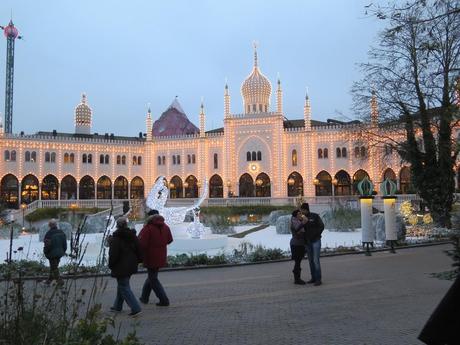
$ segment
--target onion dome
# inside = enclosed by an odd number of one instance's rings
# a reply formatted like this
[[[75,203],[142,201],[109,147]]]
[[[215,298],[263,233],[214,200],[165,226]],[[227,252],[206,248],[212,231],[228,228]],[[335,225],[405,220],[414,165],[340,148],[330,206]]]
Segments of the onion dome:
[[[10,21],[8,25],[9,26],[4,27],[4,36],[7,38],[11,38],[15,39],[19,36],[19,32],[15,26],[14,25],[12,21]]]
[[[178,101],[176,97],[166,111],[162,113],[162,114],[158,120],[154,122],[152,129],[153,136],[157,137],[160,136],[180,136],[185,135],[198,134],[199,130],[188,118]]]
[[[81,103],[76,106],[75,111],[75,133],[80,134],[90,134],[91,130],[92,116],[92,109],[88,106],[86,94],[82,94]]]
[[[254,47],[254,64],[252,72],[243,82],[241,88],[241,93],[243,98],[244,112],[247,113],[253,113],[268,112],[270,103],[271,91],[272,89],[271,84],[267,77],[259,70],[258,63],[258,59],[256,47]]]

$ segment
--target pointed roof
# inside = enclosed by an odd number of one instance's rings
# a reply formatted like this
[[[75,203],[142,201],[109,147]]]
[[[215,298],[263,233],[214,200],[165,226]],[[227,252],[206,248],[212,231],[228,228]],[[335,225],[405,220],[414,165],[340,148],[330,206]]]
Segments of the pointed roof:
[[[162,113],[159,119],[155,121],[152,127],[152,132],[153,136],[176,136],[192,134],[198,134],[199,130],[188,118],[178,100],[176,97],[166,111]]]

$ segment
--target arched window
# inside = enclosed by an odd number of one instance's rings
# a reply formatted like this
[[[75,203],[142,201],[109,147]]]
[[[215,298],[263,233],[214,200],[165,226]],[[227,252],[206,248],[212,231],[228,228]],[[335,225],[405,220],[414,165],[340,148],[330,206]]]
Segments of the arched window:
[[[161,165],[161,156],[159,156],[158,155],[157,160],[158,165]]]
[[[322,171],[316,176],[315,181],[315,195],[318,196],[331,196],[332,194],[332,179],[329,173],[325,171]]]
[[[74,177],[70,175],[67,175],[62,179],[61,184],[61,200],[63,200],[76,199],[77,193],[77,183]]]
[[[177,165],[180,165],[180,155],[177,155],[176,161],[177,159]]]
[[[126,165],[126,157],[124,154],[121,158],[121,163],[122,165]]]
[[[176,156],[174,155],[172,156],[173,160],[173,165],[176,165]]]
[[[239,196],[242,197],[254,197],[254,195],[255,191],[253,178],[247,173],[245,173],[240,177],[239,182]]]
[[[256,161],[257,159],[257,153],[254,151],[253,150],[251,157],[252,161]]]
[[[130,192],[131,192],[130,198],[133,199],[143,199],[144,197],[144,184],[143,180],[139,177],[138,178],[137,176],[132,179],[131,184]]]
[[[364,158],[366,157],[366,149],[363,145],[360,150],[361,157]]]
[[[87,154],[83,154],[82,157],[82,163],[86,164],[87,162]]]
[[[137,163],[137,156],[133,156],[132,159],[132,165],[137,165],[138,161]]]
[[[258,151],[257,154],[257,160],[260,161],[262,160],[262,155],[261,151]]]
[[[270,179],[268,175],[264,173],[260,173],[256,178],[255,183],[255,191],[256,197],[270,197],[271,195],[271,188]]]
[[[346,147],[342,147],[342,158],[346,158],[347,156],[347,151]]]
[[[92,154],[88,154],[88,161],[87,159],[88,164],[92,164]]]
[[[196,159],[195,154],[192,154],[192,164],[196,164]]]
[[[9,150],[5,150],[4,153],[4,160],[6,161],[10,161],[10,152]]]
[[[105,155],[105,159],[104,160],[105,164],[109,164],[109,155]]]
[[[323,153],[322,149],[318,149],[318,159],[322,159],[323,157]]]
[[[170,198],[183,198],[183,184],[181,178],[178,176],[176,175],[171,178],[169,185]]]
[[[56,159],[56,154],[55,152],[51,152],[50,158],[50,162],[53,163],[55,163]]]
[[[167,164],[165,163],[166,161],[165,156],[162,156],[162,165],[163,165]]]
[[[223,196],[223,181],[221,177],[219,175],[215,174],[210,178],[209,185],[209,197],[212,198],[222,198]]]
[[[262,112],[262,108],[263,110],[262,105],[262,104],[259,104],[259,111]]]
[[[247,161],[251,161],[251,152],[248,151],[246,155],[246,157]]]
[[[116,160],[116,164],[119,165],[121,164],[121,156],[119,155],[117,155]]]
[[[84,200],[89,199],[94,199],[95,197],[95,183],[93,178],[87,175],[86,174],[79,182],[79,198]]]
[[[64,155],[64,163],[69,163],[69,155],[70,154],[66,153]],[[27,151],[26,153],[26,160],[27,158]]]
[[[266,104],[265,106],[265,112],[267,112],[268,111],[267,106]]]
[[[360,158],[360,149],[357,145],[354,149],[354,154],[355,158]]]
[[[189,153],[187,156],[187,164],[191,164],[191,156]]]
[[[248,105],[247,108],[247,112],[250,113],[250,105]]]
[[[369,179],[370,179],[369,175],[365,170],[361,169],[358,169],[353,176],[353,194],[357,195],[359,192],[357,188],[358,183],[366,177]]]
[[[10,156],[10,161],[16,161],[16,151],[14,150],[12,150]]]
[[[104,164],[104,156],[102,153],[100,156],[100,164]]]
[[[124,177],[123,176],[119,176],[114,182],[114,199],[128,199],[128,180]]]
[[[336,150],[336,158],[341,158],[341,148],[337,147]]]
[[[50,161],[50,154],[51,153],[47,152],[45,154],[45,162],[49,163]]]
[[[32,150],[31,155],[30,161],[32,162],[36,162],[36,153],[37,152],[33,151]]]
[[[297,152],[294,148],[294,150],[292,150],[291,157],[291,162],[292,166],[297,166]]]
[[[97,183],[97,199],[112,199],[112,183],[110,179],[106,176],[101,176],[103,177],[100,177]]]
[[[252,106],[253,110],[253,112],[256,112],[257,108],[256,104],[253,104],[253,108]]]
[[[142,157],[140,156],[138,156],[138,165],[142,165]]]
[[[214,169],[218,169],[218,154],[216,153],[214,153],[213,159],[214,165]]]
[[[187,177],[184,184],[185,193],[185,197],[188,198],[197,198],[198,196],[198,186],[196,177],[192,175],[191,175]]]
[[[46,175],[42,182],[41,195],[41,199],[44,200],[57,200],[58,198],[58,182],[57,178],[53,175]]]
[[[75,159],[75,157],[74,153],[70,153],[69,157],[69,161],[70,163],[74,163]]]
[[[287,183],[288,197],[294,197],[303,196],[303,179],[301,175],[297,172],[293,172],[288,176]]]
[[[328,150],[329,149],[325,148],[324,147],[323,154],[324,159],[327,159],[328,157]]]
[[[23,179],[21,183],[21,193],[22,201],[27,204],[39,199],[39,182],[37,178],[33,175],[30,174],[23,178]]]
[[[335,185],[331,187],[334,188],[335,193],[333,194],[336,196],[347,195],[351,195],[351,179],[349,175],[346,171],[342,170],[340,170],[335,176],[336,183],[335,184]]]
[[[18,208],[19,193],[18,191],[19,187],[19,181],[15,176],[11,174],[7,174],[1,179],[0,184],[0,201],[5,205],[10,208]]]

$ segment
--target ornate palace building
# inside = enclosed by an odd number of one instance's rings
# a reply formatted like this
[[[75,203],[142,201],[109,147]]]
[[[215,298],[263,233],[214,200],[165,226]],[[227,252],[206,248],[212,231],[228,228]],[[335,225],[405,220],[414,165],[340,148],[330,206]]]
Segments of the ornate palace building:
[[[197,198],[203,179],[209,180],[209,198],[238,198],[267,197],[283,199],[300,196],[334,196],[355,194],[356,182],[367,176],[377,185],[386,177],[396,180],[401,193],[411,192],[409,167],[402,165],[396,152],[392,152],[390,146],[369,144],[363,137],[362,132],[370,129],[381,130],[377,103],[374,98],[369,106],[370,121],[363,123],[358,121],[342,122],[331,120],[325,122],[312,120],[309,96],[305,97],[303,119],[288,120],[283,110],[283,93],[281,83],[277,80],[275,93],[276,107],[271,107],[272,85],[259,68],[256,50],[252,70],[241,86],[244,114],[232,114],[230,90],[226,84],[224,91],[224,127],[205,132],[206,113],[202,104],[199,119],[199,128],[190,122],[176,98],[159,118],[154,118],[149,110],[146,115],[146,135],[140,133],[139,137],[124,137],[107,134],[91,133],[92,111],[85,94],[74,110],[75,133],[41,132],[34,134],[6,134],[0,127],[0,197],[10,208],[38,200],[142,199],[159,176],[165,176],[170,189],[170,198]],[[396,126],[392,135],[403,136],[401,129]]]

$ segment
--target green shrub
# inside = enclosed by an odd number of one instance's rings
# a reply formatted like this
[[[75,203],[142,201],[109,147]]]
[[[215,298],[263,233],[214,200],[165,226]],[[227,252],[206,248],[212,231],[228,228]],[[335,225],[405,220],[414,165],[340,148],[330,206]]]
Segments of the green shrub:
[[[360,210],[351,207],[338,202],[331,206],[331,208],[323,213],[322,216],[325,226],[325,228],[332,230],[345,232],[348,231],[354,231],[361,226]]]
[[[34,222],[46,219],[57,218],[55,219],[59,218],[60,213],[65,211],[67,209],[61,208],[38,208],[29,214],[25,216],[25,220],[29,222]]]

